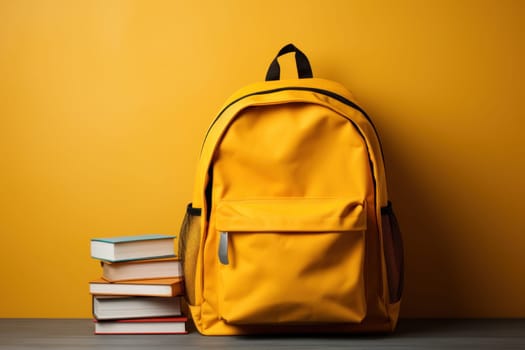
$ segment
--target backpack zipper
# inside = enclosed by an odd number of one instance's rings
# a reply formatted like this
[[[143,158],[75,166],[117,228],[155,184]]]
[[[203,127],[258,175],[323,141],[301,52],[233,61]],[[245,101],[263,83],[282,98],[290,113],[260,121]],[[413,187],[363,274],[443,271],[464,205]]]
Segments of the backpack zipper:
[[[309,91],[322,94],[335,99],[342,103],[347,105],[358,111],[363,114],[372,127],[377,137],[379,144],[381,152],[381,157],[383,157],[382,145],[376,128],[371,119],[365,111],[360,106],[346,98],[342,96],[331,91],[317,88],[303,87],[293,87],[286,87],[267,90],[259,91],[242,96],[236,99],[223,108],[212,122],[206,133],[203,143],[201,147],[201,154],[204,147],[204,145],[211,130],[215,124],[224,112],[230,107],[234,104],[246,98],[251,96],[260,95],[283,91],[292,90],[305,91]]]
[[[220,233],[220,237],[218,254],[220,263],[224,265],[228,265],[229,264],[228,253],[228,232],[221,231]]]

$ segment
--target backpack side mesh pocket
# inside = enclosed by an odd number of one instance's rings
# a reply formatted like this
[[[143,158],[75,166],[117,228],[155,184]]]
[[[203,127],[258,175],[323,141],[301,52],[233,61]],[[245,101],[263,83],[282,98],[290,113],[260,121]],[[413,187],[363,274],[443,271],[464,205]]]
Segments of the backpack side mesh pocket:
[[[200,242],[200,221],[201,209],[193,208],[191,202],[187,207],[185,216],[181,228],[179,236],[178,247],[179,256],[181,260],[185,282],[185,291],[187,302],[191,305],[195,305],[195,280],[197,256]]]

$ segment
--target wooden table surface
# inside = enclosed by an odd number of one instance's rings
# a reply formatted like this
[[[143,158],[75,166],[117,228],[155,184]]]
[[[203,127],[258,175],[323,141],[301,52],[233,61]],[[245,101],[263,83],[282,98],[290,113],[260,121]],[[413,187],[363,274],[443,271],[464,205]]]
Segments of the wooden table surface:
[[[147,349],[157,350],[168,349],[248,349],[252,350],[263,349],[275,350],[280,349],[496,349],[525,349],[525,319],[463,320],[401,320],[397,330],[393,335],[383,336],[316,336],[312,335],[298,336],[229,336],[211,337],[203,336],[194,330],[186,335],[93,335],[93,320],[83,319],[0,319],[0,349],[12,350],[33,349],[73,350],[98,349],[124,350]]]

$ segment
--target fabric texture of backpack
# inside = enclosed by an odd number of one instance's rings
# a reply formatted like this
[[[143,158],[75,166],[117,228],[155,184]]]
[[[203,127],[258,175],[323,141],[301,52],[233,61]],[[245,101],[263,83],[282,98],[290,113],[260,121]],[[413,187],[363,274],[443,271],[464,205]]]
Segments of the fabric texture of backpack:
[[[403,247],[397,222],[388,199],[381,145],[372,121],[356,103],[350,92],[338,83],[313,77],[307,56],[290,43],[282,48],[271,64],[265,81],[245,87],[231,96],[211,123],[204,140],[197,169],[192,202],[188,207],[179,238],[179,253],[183,262],[186,298],[192,318],[199,332],[208,335],[320,332],[390,332],[396,328],[403,285]],[[280,80],[279,56],[294,52],[299,78]]]

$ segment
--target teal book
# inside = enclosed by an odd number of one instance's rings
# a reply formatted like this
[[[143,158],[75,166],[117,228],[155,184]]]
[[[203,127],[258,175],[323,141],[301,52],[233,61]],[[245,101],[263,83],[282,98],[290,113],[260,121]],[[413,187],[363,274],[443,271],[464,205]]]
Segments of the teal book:
[[[91,239],[91,256],[95,259],[111,262],[117,262],[161,258],[174,257],[174,235],[154,234],[126,236],[103,238],[95,238]]]

